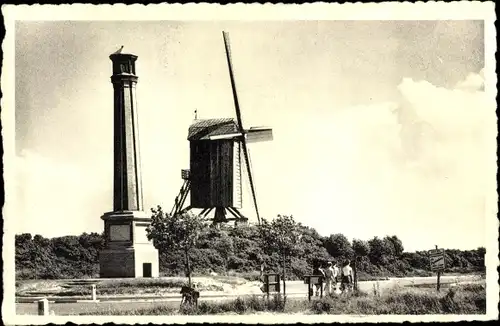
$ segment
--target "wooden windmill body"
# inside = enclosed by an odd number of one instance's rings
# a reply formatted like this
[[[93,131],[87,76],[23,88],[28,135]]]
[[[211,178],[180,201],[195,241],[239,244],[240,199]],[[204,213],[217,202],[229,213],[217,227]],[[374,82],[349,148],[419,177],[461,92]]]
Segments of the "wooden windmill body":
[[[253,127],[249,129],[244,129],[241,120],[241,114],[238,103],[230,57],[230,52],[227,34],[223,33],[236,111],[237,119],[230,118],[208,119],[196,119],[189,128],[187,138],[190,143],[190,170],[182,170],[182,176],[184,183],[176,199],[171,214],[176,214],[194,209],[202,209],[201,216],[206,218],[211,211],[215,209],[213,222],[218,223],[231,221],[240,222],[245,222],[249,219],[242,215],[238,209],[242,208],[242,160],[246,163],[247,173],[251,188],[258,221],[260,221],[247,144],[257,142],[272,140],[272,129],[265,127]],[[182,209],[187,197],[190,192],[190,205]],[[227,211],[233,216],[228,217]]]

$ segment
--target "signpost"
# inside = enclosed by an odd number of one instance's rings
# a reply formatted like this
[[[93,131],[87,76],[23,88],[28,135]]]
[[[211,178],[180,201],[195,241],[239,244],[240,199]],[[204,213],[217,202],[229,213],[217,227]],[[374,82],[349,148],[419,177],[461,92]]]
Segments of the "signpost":
[[[313,286],[316,284],[320,284],[320,294],[322,298],[323,296],[323,276],[317,275],[307,275],[305,276],[304,277],[304,284],[308,284],[308,299],[310,302],[313,291]]]
[[[359,257],[357,256],[356,255],[353,265],[353,283],[354,291],[358,291],[358,287],[357,270],[357,262]]]
[[[444,271],[445,267],[445,253],[444,249],[438,249],[438,248],[437,244],[435,249],[429,251],[430,263],[431,272],[432,271],[437,271],[437,290],[439,293],[440,289],[440,281],[441,273]]]
[[[269,299],[269,296],[271,292],[275,292],[279,293],[280,291],[280,275],[276,273],[267,273],[269,274],[264,274],[264,289],[267,294],[267,298]]]

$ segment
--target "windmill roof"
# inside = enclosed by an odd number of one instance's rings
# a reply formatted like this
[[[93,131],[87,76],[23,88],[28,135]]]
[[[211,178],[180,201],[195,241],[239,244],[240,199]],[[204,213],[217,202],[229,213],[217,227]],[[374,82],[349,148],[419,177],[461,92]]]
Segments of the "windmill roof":
[[[235,119],[231,118],[221,118],[217,119],[202,119],[196,120],[190,125],[188,135],[188,140],[208,140],[212,136],[224,135],[228,134],[237,133],[238,129]]]

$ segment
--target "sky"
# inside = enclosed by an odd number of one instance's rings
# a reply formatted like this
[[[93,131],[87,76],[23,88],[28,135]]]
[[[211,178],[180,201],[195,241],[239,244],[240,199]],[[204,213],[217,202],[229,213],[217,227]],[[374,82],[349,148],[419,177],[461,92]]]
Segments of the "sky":
[[[234,107],[221,30],[230,33],[233,65],[244,126],[269,126],[273,128],[274,141],[249,145],[260,213],[269,220],[278,214],[293,215],[296,220],[315,229],[323,236],[340,232],[350,238],[367,240],[375,236],[397,235],[408,251],[432,249],[435,244],[445,248],[472,249],[485,245],[486,206],[491,202],[490,182],[496,173],[491,164],[496,161],[496,121],[495,106],[484,92],[484,27],[482,21],[458,21],[285,21],[281,22],[111,21],[75,21],[17,22],[15,31],[16,233],[28,232],[49,237],[103,231],[104,222],[99,217],[112,209],[113,145],[113,104],[110,54],[123,45],[125,51],[137,54],[139,133],[145,210],[160,205],[170,210],[182,184],[180,170],[189,167],[189,145],[186,136],[196,108],[199,118],[235,117]],[[247,183],[241,211],[255,221],[254,209]]]

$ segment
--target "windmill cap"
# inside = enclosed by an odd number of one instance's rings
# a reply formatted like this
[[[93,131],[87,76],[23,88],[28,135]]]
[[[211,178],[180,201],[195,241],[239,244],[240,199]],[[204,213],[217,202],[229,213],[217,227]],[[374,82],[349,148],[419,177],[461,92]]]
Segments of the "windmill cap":
[[[239,132],[235,119],[231,118],[221,118],[217,119],[199,119],[195,120],[193,124],[190,125],[188,133],[188,140],[209,140],[211,136],[216,136],[233,134]]]

